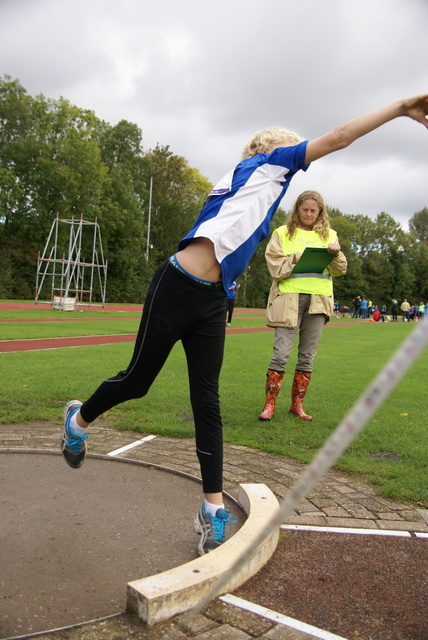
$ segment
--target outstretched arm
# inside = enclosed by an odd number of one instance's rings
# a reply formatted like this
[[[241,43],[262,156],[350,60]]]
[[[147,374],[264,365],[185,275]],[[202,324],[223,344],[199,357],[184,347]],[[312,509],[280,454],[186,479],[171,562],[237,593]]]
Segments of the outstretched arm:
[[[421,123],[428,129],[428,94],[408,99],[401,100],[381,109],[356,118],[342,125],[336,127],[326,134],[312,141],[308,142],[305,159],[306,163],[310,163],[324,156],[336,151],[347,147],[359,138],[376,129],[387,122],[401,116],[407,116]]]

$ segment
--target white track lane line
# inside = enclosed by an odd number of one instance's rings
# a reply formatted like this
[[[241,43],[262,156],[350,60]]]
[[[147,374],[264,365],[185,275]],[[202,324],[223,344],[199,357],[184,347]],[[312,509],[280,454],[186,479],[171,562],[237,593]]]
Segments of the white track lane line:
[[[143,438],[113,451],[108,453],[107,455],[113,457],[117,456],[133,448],[142,444],[150,441],[158,437],[154,435],[150,435]]]
[[[308,634],[321,640],[346,640],[345,638],[312,626],[306,623],[297,620],[285,615],[278,613],[259,605],[254,604],[243,599],[237,597],[230,594],[219,597],[221,601],[263,617],[269,620]]]
[[[280,529],[303,531],[309,531],[324,532],[353,534],[386,536],[407,537],[412,537],[410,532],[406,531],[396,531],[373,529],[347,528],[314,526],[308,525],[281,525]]]

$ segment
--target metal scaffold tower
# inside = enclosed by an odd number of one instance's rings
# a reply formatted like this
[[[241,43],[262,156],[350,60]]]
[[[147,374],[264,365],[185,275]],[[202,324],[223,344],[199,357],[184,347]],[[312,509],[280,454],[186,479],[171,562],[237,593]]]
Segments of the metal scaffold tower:
[[[50,304],[54,309],[63,310],[73,310],[77,307],[92,307],[101,306],[104,310],[107,276],[107,263],[104,259],[101,237],[101,231],[96,219],[92,222],[83,220],[83,216],[78,219],[60,219],[58,213],[52,224],[42,255],[38,252],[35,300],[35,304]],[[49,300],[42,301],[40,297],[46,280],[50,282]],[[88,252],[93,252],[89,262],[82,255],[82,243]],[[69,225],[68,233],[64,234],[63,229],[60,225]],[[96,293],[100,302],[94,303],[92,298]]]

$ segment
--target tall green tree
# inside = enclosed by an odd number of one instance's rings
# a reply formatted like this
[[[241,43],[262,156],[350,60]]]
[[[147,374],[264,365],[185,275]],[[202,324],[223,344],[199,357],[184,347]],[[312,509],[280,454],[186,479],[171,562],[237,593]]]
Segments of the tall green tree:
[[[418,212],[414,214],[411,218],[409,222],[409,229],[416,237],[418,242],[428,245],[428,208],[425,208]]]
[[[356,240],[358,233],[357,227],[353,221],[339,210],[335,208],[327,207],[329,215],[331,227],[337,232],[342,251],[346,257],[348,265],[346,275],[334,278],[334,298],[342,306],[346,304],[350,305],[352,301],[360,292],[366,288],[366,281],[362,271],[362,264],[358,254],[358,247]]]
[[[142,212],[147,195],[146,177],[151,165],[144,157],[141,141],[141,132],[136,125],[122,121],[113,127],[98,119],[92,112],[75,107],[62,98],[56,101],[46,99],[42,96],[29,97],[18,81],[5,77],[0,83],[0,240],[4,250],[0,252],[0,261],[7,243],[7,253],[14,256],[15,276],[27,272],[25,290],[34,285],[35,269],[28,269],[26,262],[28,254],[36,266],[37,251],[43,248],[51,226],[57,215],[62,219],[82,219],[100,222],[106,254],[111,256],[109,268],[109,292],[130,296],[136,289],[136,283],[144,280],[146,267],[141,258],[141,248],[146,232],[146,223]],[[59,226],[58,242],[66,247],[68,226]],[[91,257],[92,238],[83,241],[83,257]],[[142,287],[137,295],[141,298]]]
[[[190,167],[184,158],[173,154],[169,146],[158,146],[147,154],[153,174],[149,261],[152,265],[157,266],[176,251],[179,240],[189,231],[196,219],[204,201],[212,187],[211,183],[196,169]]]
[[[413,287],[410,293],[406,293],[405,297],[411,298],[413,304],[423,302],[428,304],[428,244],[417,242],[409,245],[409,267],[413,284]]]
[[[152,167],[144,154],[142,146],[142,133],[138,125],[122,120],[113,127],[103,122],[99,139],[101,157],[107,172],[102,191],[102,210],[99,217],[106,254],[109,258],[108,295],[110,300],[139,302],[143,300],[149,279],[149,274],[144,258],[144,252],[147,222],[144,212],[144,208],[147,197],[147,177]]]
[[[400,299],[405,291],[413,291],[414,281],[410,267],[410,255],[406,249],[409,244],[409,239],[406,233],[402,228],[389,214],[382,212],[374,219],[360,214],[348,216],[355,226],[355,235],[353,241],[355,251],[360,261],[364,288],[359,291],[359,295],[370,298],[375,305],[390,304],[392,298]],[[408,297],[408,293],[403,297]]]
[[[31,298],[34,291],[38,250],[42,250],[56,216],[65,221],[82,219],[100,224],[104,253],[108,261],[107,301],[142,302],[154,269],[176,250],[178,242],[191,228],[212,185],[198,170],[189,166],[185,158],[175,155],[167,145],[144,151],[142,131],[136,124],[121,119],[115,126],[101,120],[91,111],[79,108],[63,98],[52,100],[40,95],[31,97],[17,79],[4,75],[0,80],[0,297]],[[410,299],[414,302],[428,299],[428,209],[424,208],[411,217],[408,234],[388,213],[382,212],[374,219],[362,214],[346,215],[334,208],[329,208],[331,225],[338,233],[342,248],[348,260],[348,273],[334,281],[335,296],[341,304],[350,303],[356,295],[365,295],[378,304],[389,303],[392,297]],[[259,307],[265,307],[271,282],[264,258],[266,240],[257,249],[241,280],[236,303]],[[92,235],[83,239],[83,258],[91,257]],[[66,249],[69,226],[60,226],[58,240]],[[285,223],[285,212],[279,211],[271,228]],[[152,188],[150,229],[149,224],[150,183]]]
[[[31,99],[16,82],[7,79],[1,84],[0,99],[0,119],[2,126],[2,146],[0,164],[2,186],[6,188],[6,194],[1,200],[1,215],[4,221],[4,234],[14,238],[25,238],[27,242],[40,244],[46,236],[52,220],[58,212],[60,217],[79,216],[83,213],[99,213],[103,182],[106,172],[101,160],[99,147],[94,133],[97,129],[98,121],[92,112],[80,110],[62,98],[58,101],[46,100],[42,95]]]

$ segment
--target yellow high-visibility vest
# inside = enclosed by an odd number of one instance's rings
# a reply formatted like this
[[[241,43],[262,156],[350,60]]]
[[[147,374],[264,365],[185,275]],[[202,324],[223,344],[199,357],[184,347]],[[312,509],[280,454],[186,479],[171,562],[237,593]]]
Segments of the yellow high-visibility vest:
[[[322,274],[313,273],[303,274],[296,274],[292,273],[289,277],[279,282],[279,290],[283,293],[291,292],[313,294],[328,296],[333,296],[333,287],[332,278],[326,268]],[[328,244],[337,242],[337,233],[330,228],[327,240],[323,240],[316,231],[308,231],[297,228],[294,233],[291,239],[288,236],[288,229],[285,224],[274,231],[279,235],[283,249],[285,255],[289,255],[296,251],[304,251],[307,246],[320,247],[327,246]]]

